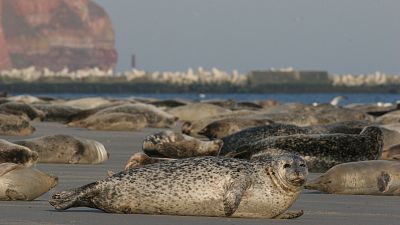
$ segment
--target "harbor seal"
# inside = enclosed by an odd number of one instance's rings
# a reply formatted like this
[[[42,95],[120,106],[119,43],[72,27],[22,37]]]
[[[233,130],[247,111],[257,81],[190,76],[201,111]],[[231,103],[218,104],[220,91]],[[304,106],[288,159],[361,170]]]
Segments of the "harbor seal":
[[[38,153],[35,152],[26,147],[20,145],[14,144],[5,140],[0,139],[0,164],[3,163],[10,163],[21,164],[27,167],[29,167],[36,163],[38,159]]]
[[[172,160],[176,160],[177,159],[165,158],[161,158],[148,156],[147,154],[139,152],[132,155],[127,162],[124,168],[124,170],[128,170],[132,168],[142,167],[143,166],[149,164],[157,163],[162,162],[167,162]]]
[[[43,120],[45,121],[58,122],[66,122],[69,117],[78,113],[82,111],[81,109],[75,108],[71,106],[68,106],[60,104],[54,104],[42,103],[40,104],[34,104],[33,106],[38,109],[44,112],[45,115]]]
[[[224,156],[246,158],[250,158],[253,154],[264,151],[267,151],[272,148],[277,149],[281,149],[300,153],[306,160],[310,171],[317,172],[325,171],[333,166],[342,163],[356,161],[377,159],[381,156],[383,143],[383,134],[379,127],[370,126],[363,129],[360,134],[342,134],[338,133],[332,134],[298,134],[283,136],[268,137],[254,143],[250,142],[248,144],[237,147],[235,150],[220,152],[219,155]]]
[[[189,121],[193,121],[202,119],[208,117],[215,116],[223,114],[228,114],[232,112],[232,111],[216,105],[205,103],[191,103],[193,104],[189,104],[182,106],[175,107],[168,110],[166,111],[169,113],[179,118],[179,120]]]
[[[49,202],[56,210],[63,210],[73,207],[87,207],[96,208],[109,213],[133,213],[178,215],[243,217],[262,218],[292,218],[302,215],[302,211],[294,213],[288,216],[285,212],[299,196],[308,174],[305,161],[295,155],[291,156],[286,155],[281,157],[267,159],[263,158],[253,161],[220,157],[203,157],[183,159],[162,163],[151,164],[121,172],[102,180],[85,185],[75,189],[54,194]]]
[[[272,136],[284,136],[298,134],[332,134],[336,133],[353,134],[359,134],[365,126],[369,125],[362,121],[354,121],[350,122],[335,123],[327,125],[314,125],[302,127],[294,125],[289,124],[275,123],[267,125],[258,126],[245,129],[232,134],[221,138],[225,144],[222,147],[220,154],[225,155],[228,151],[230,152],[234,151],[244,145],[248,145]]]
[[[0,200],[19,200],[28,201],[33,200],[42,195],[54,187],[58,184],[58,179],[56,176],[50,175],[33,168],[29,168],[22,165],[11,163],[2,163],[0,166]]]
[[[125,104],[119,105],[111,107],[106,108],[97,112],[93,116],[98,116],[111,113],[119,113],[138,114],[142,115],[147,119],[148,127],[159,128],[166,128],[173,127],[178,119],[178,118],[162,110],[161,110],[154,106],[149,104],[139,103],[131,104],[130,102]]]
[[[305,186],[305,188],[335,194],[373,195],[396,195],[400,196],[400,161],[374,160],[371,161],[363,161],[346,163],[334,166],[325,173],[310,181]]]
[[[31,120],[37,120],[42,121],[45,116],[44,112],[41,111],[30,105],[24,103],[14,102],[6,102],[8,103],[0,104],[0,112],[2,113],[16,115],[25,117],[30,119]]]
[[[101,114],[97,115],[97,114],[91,116],[79,122],[79,127],[83,127],[92,130],[96,130],[119,131],[137,131],[145,128],[148,124],[146,117],[142,114],[132,114],[120,112],[111,112],[113,113]]]
[[[383,149],[382,154],[380,159],[385,160],[400,160],[400,144],[396,144]]]
[[[187,135],[182,134],[167,130],[146,137],[143,143],[142,150],[147,154],[151,156],[158,156],[172,158],[185,158],[199,156],[216,156],[224,143],[221,140],[205,141],[200,140]]]
[[[108,153],[102,144],[96,141],[88,139],[74,137],[69,135],[50,135],[36,138],[14,141],[13,143],[27,147],[33,151],[37,152],[39,156],[38,162],[43,163],[59,163],[82,164],[98,164],[103,162],[107,160],[109,155]]]
[[[210,139],[219,139],[247,128],[252,127],[274,123],[272,120],[266,119],[261,119],[241,118],[225,118],[227,119],[223,119],[215,121],[209,124],[201,130],[198,134],[203,135]]]
[[[1,135],[20,136],[24,136],[32,134],[35,130],[35,129],[31,124],[28,118],[20,116],[8,114],[5,114],[0,112],[0,133]]]

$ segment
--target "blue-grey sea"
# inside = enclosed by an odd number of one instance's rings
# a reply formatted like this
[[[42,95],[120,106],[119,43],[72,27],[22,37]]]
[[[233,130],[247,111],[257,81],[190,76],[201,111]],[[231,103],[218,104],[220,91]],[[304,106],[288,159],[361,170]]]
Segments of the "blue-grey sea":
[[[257,94],[249,93],[226,93],[222,94],[204,93],[158,93],[150,94],[152,93],[140,94],[122,94],[108,93],[98,94],[76,93],[62,93],[60,94],[52,93],[46,94],[38,94],[37,96],[59,97],[69,99],[98,96],[110,98],[124,98],[137,97],[163,99],[185,99],[197,101],[197,100],[220,99],[232,99],[238,101],[252,101],[268,99],[273,99],[283,103],[290,102],[299,102],[307,104],[316,102],[321,103],[326,103],[335,97],[340,95],[348,97],[340,103],[346,104],[355,103],[375,103],[379,102],[390,103],[395,103],[396,101],[400,101],[400,94],[372,93],[345,93],[347,94],[339,93],[304,93],[300,94],[264,93]],[[26,93],[17,93],[20,94],[28,94]]]

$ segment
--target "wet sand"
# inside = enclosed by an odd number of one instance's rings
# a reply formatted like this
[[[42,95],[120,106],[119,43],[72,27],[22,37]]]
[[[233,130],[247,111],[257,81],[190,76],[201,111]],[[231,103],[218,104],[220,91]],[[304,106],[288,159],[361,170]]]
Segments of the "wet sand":
[[[380,224],[400,224],[399,208],[400,204],[400,197],[393,197],[342,195],[335,195],[323,194],[319,192],[306,190],[290,209],[304,209],[304,216],[291,220],[250,219],[234,218],[224,218],[181,216],[147,215],[137,214],[126,215],[122,214],[109,214],[98,210],[87,208],[74,208],[64,211],[55,211],[48,201],[51,195],[56,192],[80,186],[106,177],[108,169],[115,172],[121,171],[127,160],[133,153],[141,151],[141,145],[144,137],[155,132],[160,129],[146,129],[141,132],[111,132],[93,131],[77,128],[70,128],[62,124],[43,122],[44,123],[33,123],[37,130],[32,136],[23,137],[0,136],[0,138],[8,140],[16,140],[53,134],[67,134],[96,140],[104,144],[110,155],[110,159],[103,164],[95,165],[36,164],[36,167],[41,170],[59,176],[58,186],[32,202],[12,201],[0,201],[0,224],[9,225],[84,224],[141,224],[157,225],[194,224],[220,225],[249,224]],[[310,177],[314,177],[318,174],[310,174]]]

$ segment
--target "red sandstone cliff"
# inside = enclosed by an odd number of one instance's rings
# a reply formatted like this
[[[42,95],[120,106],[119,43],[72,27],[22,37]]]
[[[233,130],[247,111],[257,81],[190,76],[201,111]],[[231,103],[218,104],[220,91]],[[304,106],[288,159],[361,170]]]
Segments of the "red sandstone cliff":
[[[25,68],[33,65],[38,68],[42,68],[46,67],[56,71],[67,67],[71,70],[94,67],[96,66],[102,69],[107,69],[114,68],[117,60],[117,54],[115,48],[115,40],[111,22],[105,11],[93,1],[87,0],[0,0],[0,70],[12,67],[17,68]]]

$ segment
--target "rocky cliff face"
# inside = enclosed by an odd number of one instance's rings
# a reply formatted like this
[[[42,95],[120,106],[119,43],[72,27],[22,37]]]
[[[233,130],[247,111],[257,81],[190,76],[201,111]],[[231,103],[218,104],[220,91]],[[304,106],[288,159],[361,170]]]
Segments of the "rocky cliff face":
[[[17,68],[25,68],[33,65],[38,68],[48,68],[52,70],[57,71],[67,67],[72,70],[94,67],[98,67],[102,69],[107,69],[114,68],[117,60],[117,54],[115,48],[115,40],[111,22],[105,11],[97,4],[89,0],[0,0],[0,70],[12,67]]]

